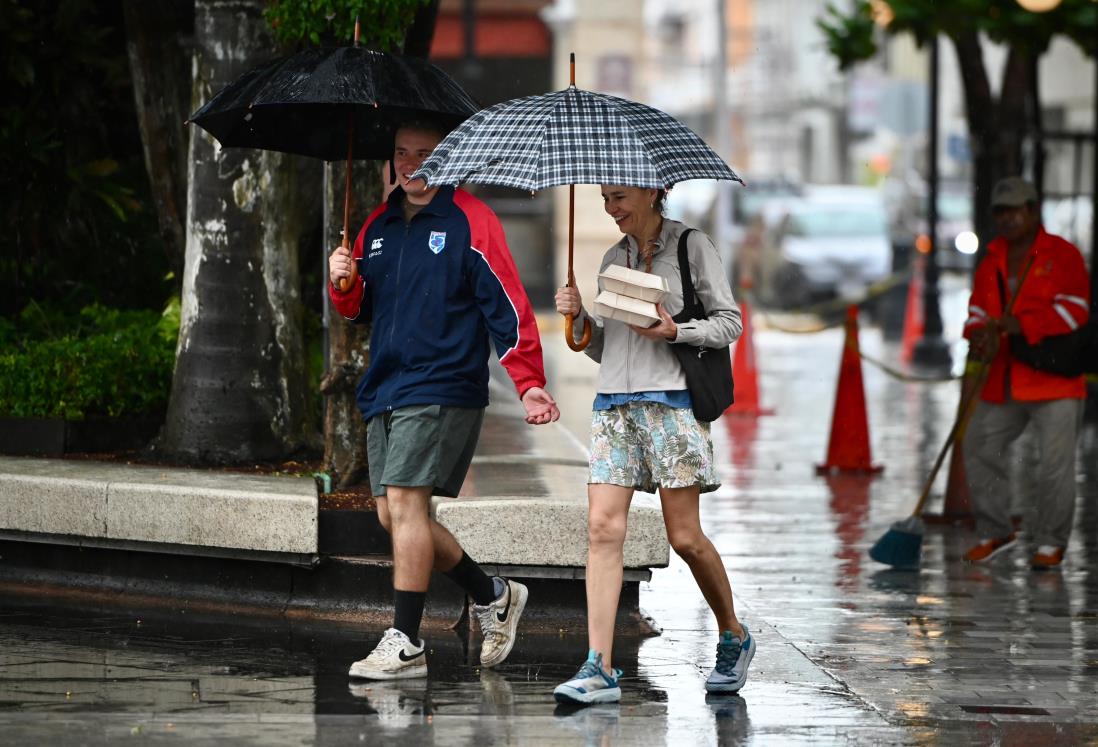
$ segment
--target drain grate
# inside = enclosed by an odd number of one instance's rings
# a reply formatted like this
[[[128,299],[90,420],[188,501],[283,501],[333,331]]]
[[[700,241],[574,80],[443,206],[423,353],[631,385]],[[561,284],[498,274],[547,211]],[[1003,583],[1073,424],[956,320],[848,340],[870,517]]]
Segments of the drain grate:
[[[1045,716],[1052,715],[1046,709],[1037,707],[1016,706],[1002,705],[960,705],[962,710],[969,713],[990,714],[1019,715],[1024,715]]]

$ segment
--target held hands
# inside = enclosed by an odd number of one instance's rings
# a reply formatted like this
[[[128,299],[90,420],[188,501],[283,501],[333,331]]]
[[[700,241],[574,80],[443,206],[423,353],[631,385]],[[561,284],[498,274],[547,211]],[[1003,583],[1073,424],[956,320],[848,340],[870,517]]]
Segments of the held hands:
[[[555,298],[556,310],[563,316],[570,316],[574,318],[579,314],[582,308],[582,301],[581,296],[577,288],[567,286],[563,286],[557,290]]]
[[[533,425],[539,425],[557,421],[560,416],[560,412],[555,401],[547,391],[540,387],[532,387],[522,394],[522,403],[526,411],[526,423]]]
[[[970,353],[971,357],[980,362],[987,363],[993,360],[997,354],[1000,342],[1001,327],[997,321],[993,321],[985,326],[977,329],[972,332],[969,339]]]
[[[633,325],[629,325],[632,330],[638,334],[649,339],[658,340],[662,339],[673,340],[677,337],[677,326],[670,315],[661,304],[657,304],[657,310],[661,318],[659,323],[651,327],[646,328]]]
[[[1023,333],[1018,318],[1013,315],[1009,315],[997,320],[992,320],[985,326],[974,331],[969,337],[971,356],[978,361],[986,363],[994,359],[997,354],[1004,335],[1019,335]]]
[[[329,258],[329,270],[331,283],[338,289],[341,279],[351,277],[352,271],[352,261],[350,249],[342,246],[336,248]]]

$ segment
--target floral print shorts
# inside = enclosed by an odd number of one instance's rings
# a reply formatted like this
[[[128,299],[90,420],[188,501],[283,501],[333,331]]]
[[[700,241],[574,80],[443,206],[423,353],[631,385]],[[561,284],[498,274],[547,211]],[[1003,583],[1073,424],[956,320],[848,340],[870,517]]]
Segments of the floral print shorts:
[[[595,410],[592,417],[589,484],[612,484],[652,493],[659,487],[676,488],[701,485],[701,492],[711,492],[719,487],[715,469],[710,424],[697,421],[691,409],[679,409],[652,402],[633,402],[606,410]]]

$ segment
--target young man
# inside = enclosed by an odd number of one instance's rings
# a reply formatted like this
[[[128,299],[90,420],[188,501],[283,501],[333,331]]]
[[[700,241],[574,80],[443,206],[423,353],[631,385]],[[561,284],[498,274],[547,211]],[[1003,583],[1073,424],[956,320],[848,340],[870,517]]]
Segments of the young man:
[[[418,634],[432,568],[441,571],[470,594],[483,636],[481,665],[499,665],[510,652],[527,598],[527,587],[513,581],[488,577],[447,530],[428,515],[431,494],[457,495],[472,458],[488,399],[488,360],[492,346],[514,383],[530,424],[545,424],[559,419],[559,410],[545,386],[540,338],[531,308],[496,216],[485,204],[458,188],[409,186],[409,178],[444,136],[430,123],[412,123],[397,130],[393,163],[398,188],[369,216],[350,253],[341,247],[330,256],[330,297],[341,314],[354,322],[372,322],[369,367],[357,389],[358,406],[368,424],[368,463],[380,521],[392,535],[394,563],[394,623],[371,654],[350,667],[350,676],[385,680],[427,675],[425,648]],[[346,291],[339,290],[340,280],[351,276],[351,262],[357,263],[358,275]]]
[[[977,563],[988,561],[1015,544],[1017,537],[1009,515],[1010,499],[1007,448],[1028,426],[1033,430],[1041,455],[1038,475],[1036,525],[1027,529],[1035,545],[1030,565],[1037,570],[1060,566],[1072,527],[1075,503],[1075,446],[1086,390],[1083,376],[1067,377],[1033,368],[1012,355],[1008,337],[1021,334],[1031,345],[1048,336],[1069,333],[1087,322],[1089,311],[1089,278],[1080,251],[1066,240],[1043,231],[1035,188],[1017,176],[998,181],[991,198],[999,236],[988,245],[986,255],[976,270],[965,333],[975,358],[990,366],[988,378],[968,428],[964,445],[965,462],[981,541],[965,553],[966,561]],[[1003,314],[1010,297],[1017,296],[1010,317]],[[1032,266],[1023,283],[1021,273],[1032,257]]]

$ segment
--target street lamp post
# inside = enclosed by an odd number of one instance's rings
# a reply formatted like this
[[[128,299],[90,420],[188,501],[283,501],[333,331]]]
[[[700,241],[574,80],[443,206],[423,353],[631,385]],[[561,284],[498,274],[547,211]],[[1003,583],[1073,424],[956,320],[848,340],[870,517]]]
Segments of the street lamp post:
[[[936,34],[930,41],[928,121],[928,181],[927,232],[930,242],[930,250],[926,257],[924,292],[924,335],[916,343],[913,350],[913,362],[923,366],[948,369],[953,364],[949,347],[942,336],[943,328],[941,316],[938,281],[939,269],[937,260],[938,186],[938,103],[939,57],[938,41]]]

